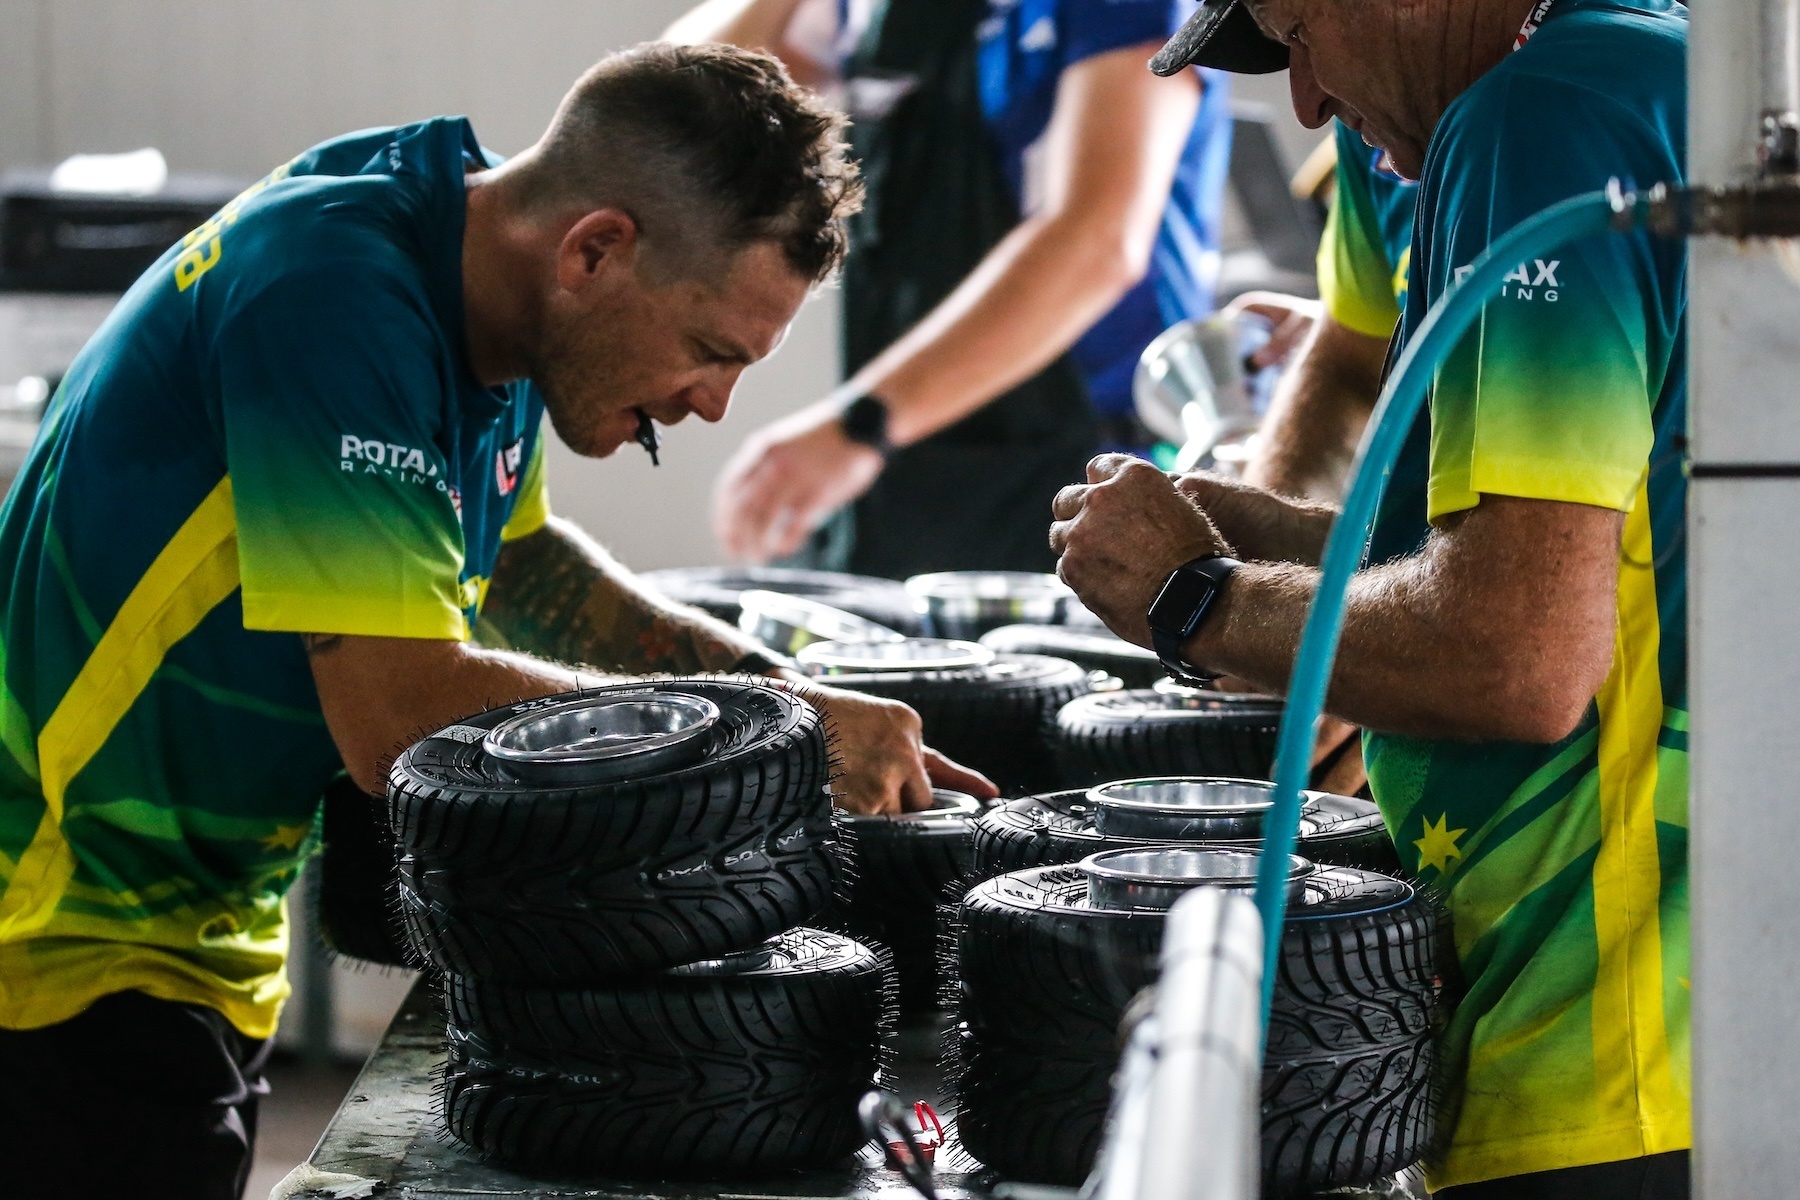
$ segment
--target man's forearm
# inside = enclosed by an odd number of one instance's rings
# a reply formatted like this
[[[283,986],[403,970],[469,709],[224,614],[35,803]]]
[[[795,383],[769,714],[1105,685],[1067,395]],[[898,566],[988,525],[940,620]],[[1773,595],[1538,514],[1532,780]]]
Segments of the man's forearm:
[[[514,653],[437,640],[308,635],[304,637],[326,721],[352,779],[367,792],[380,793],[387,766],[407,745],[434,730],[486,710],[523,700],[603,683],[607,678]]]
[[[1488,497],[1481,508],[1456,517],[1453,534],[1439,529],[1417,555],[1357,573],[1349,587],[1342,637],[1327,702],[1329,713],[1368,728],[1422,737],[1555,742],[1575,727],[1611,668],[1620,515],[1589,506]],[[1236,571],[1215,614],[1183,651],[1196,666],[1231,673],[1279,695],[1285,691],[1320,572],[1298,564],[1253,563]]]
[[[1152,253],[1182,149],[1189,140],[1202,94],[1198,78],[1155,81],[1144,68],[1155,47],[1145,43],[1083,59],[1059,80],[1051,126],[1045,133],[1044,207],[1014,228],[934,311],[858,373],[853,385],[881,396],[890,406],[889,436],[902,446],[950,425],[1040,371],[1064,352],[1142,278]]]
[[[1490,732],[1472,720],[1462,683],[1477,669],[1466,648],[1430,635],[1429,623],[1407,605],[1406,567],[1390,566],[1360,573],[1352,583],[1346,619],[1326,707],[1331,714],[1368,728],[1427,737],[1480,737]],[[1290,563],[1250,563],[1236,571],[1216,613],[1183,650],[1188,662],[1243,679],[1270,694],[1285,695],[1304,624],[1319,581],[1316,567]],[[1450,681],[1449,696],[1437,684]]]
[[[664,32],[662,40],[682,44],[717,42],[778,54],[786,30],[802,0],[705,0],[676,20]]]
[[[571,523],[554,517],[543,530],[502,546],[483,612],[484,623],[491,623],[513,649],[564,662],[583,663],[631,674],[726,671],[759,646],[747,636],[701,612],[654,595],[592,539]]]

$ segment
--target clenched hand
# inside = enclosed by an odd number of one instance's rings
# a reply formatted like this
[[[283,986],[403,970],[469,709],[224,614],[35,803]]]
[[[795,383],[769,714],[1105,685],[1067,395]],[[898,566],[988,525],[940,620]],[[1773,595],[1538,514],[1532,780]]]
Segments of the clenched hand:
[[[1057,573],[1116,634],[1143,647],[1152,644],[1147,622],[1148,609],[1173,570],[1192,559],[1233,552],[1206,514],[1179,492],[1171,478],[1139,459],[1117,454],[1098,457],[1088,464],[1088,484],[1066,487],[1054,498],[1050,545],[1060,557]]]

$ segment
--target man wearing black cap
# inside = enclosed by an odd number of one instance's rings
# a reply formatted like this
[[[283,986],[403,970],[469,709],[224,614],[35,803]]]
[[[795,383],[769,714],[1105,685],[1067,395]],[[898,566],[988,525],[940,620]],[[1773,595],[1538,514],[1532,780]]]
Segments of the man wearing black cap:
[[[1686,839],[1687,751],[1683,434],[1685,425],[1684,250],[1644,235],[1603,235],[1516,265],[1435,377],[1430,407],[1415,424],[1384,494],[1365,569],[1353,580],[1329,710],[1366,728],[1370,781],[1405,862],[1449,907],[1464,986],[1438,1047],[1447,1085],[1439,1117],[1444,1143],[1428,1165],[1431,1185],[1457,1200],[1687,1197],[1690,1118]],[[1486,248],[1525,217],[1618,178],[1635,187],[1681,182],[1685,152],[1685,10],[1668,0],[1210,0],[1152,62],[1160,74],[1197,64],[1247,73],[1288,69],[1297,116],[1314,129],[1337,117],[1419,191],[1400,346],[1416,335],[1428,309]],[[1063,576],[1118,633],[1157,650],[1173,673],[1238,675],[1268,690],[1285,688],[1333,512],[1207,474],[1172,480],[1143,464],[1105,456],[1089,465],[1089,482],[1058,495],[1051,537]]]

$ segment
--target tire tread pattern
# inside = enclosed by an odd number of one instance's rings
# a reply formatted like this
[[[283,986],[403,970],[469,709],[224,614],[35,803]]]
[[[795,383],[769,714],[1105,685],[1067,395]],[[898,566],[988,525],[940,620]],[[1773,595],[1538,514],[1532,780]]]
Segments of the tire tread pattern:
[[[798,928],[781,938],[835,946],[829,961],[775,974],[685,977],[670,975],[613,988],[533,990],[452,977],[446,987],[449,1035],[441,1111],[451,1135],[488,1156],[529,1169],[581,1173],[713,1176],[830,1164],[853,1152],[865,1141],[856,1116],[857,1100],[883,1080],[893,1025],[892,968],[882,953],[829,933]]]

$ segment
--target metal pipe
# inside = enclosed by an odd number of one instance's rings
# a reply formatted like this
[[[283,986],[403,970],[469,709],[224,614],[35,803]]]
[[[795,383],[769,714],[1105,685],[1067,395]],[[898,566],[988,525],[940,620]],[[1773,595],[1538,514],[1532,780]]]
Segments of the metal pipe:
[[[1762,107],[1758,162],[1763,177],[1800,174],[1800,0],[1761,0]]]
[[[1244,894],[1202,887],[1181,898],[1169,912],[1161,954],[1161,973],[1151,1011],[1134,1025],[1117,1080],[1106,1139],[1095,1171],[1083,1189],[1084,1200],[1253,1200],[1259,1193],[1261,1052],[1260,1048],[1261,926],[1256,908]]]

